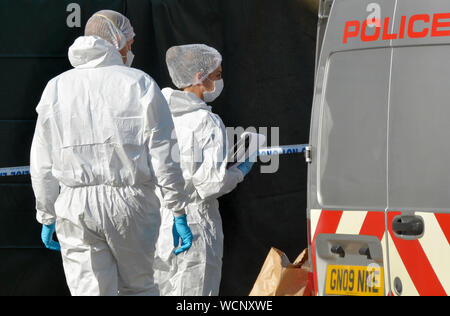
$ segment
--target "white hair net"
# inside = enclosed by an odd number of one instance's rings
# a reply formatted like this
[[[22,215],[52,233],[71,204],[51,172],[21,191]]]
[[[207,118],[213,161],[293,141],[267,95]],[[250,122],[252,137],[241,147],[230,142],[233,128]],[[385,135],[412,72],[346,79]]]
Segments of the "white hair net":
[[[166,58],[169,73],[175,86],[180,89],[182,89],[202,82],[222,64],[222,56],[217,50],[208,46],[201,44],[194,44],[192,45],[176,46],[171,48],[167,51]],[[196,79],[197,72],[201,74],[199,80]]]
[[[85,28],[85,36],[96,35],[106,40],[115,46],[119,51],[125,46],[127,42],[134,38],[135,34],[130,22],[129,19],[120,13],[110,10],[103,10],[94,14],[88,21]]]

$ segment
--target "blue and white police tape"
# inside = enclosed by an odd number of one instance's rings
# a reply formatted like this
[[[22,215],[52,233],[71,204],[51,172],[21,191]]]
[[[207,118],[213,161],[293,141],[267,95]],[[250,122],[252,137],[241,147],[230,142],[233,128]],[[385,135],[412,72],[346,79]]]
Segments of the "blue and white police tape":
[[[265,148],[258,150],[258,156],[265,156],[284,155],[297,154],[304,153],[307,149],[309,145],[307,144],[302,144],[300,145],[295,145],[277,146]],[[30,173],[30,166],[19,166],[21,167],[0,168],[0,177],[12,176],[29,175]]]
[[[266,148],[263,148],[258,151],[258,155],[261,156],[281,155],[296,154],[304,153],[309,145],[307,144],[301,144],[299,145],[294,145],[278,146]]]
[[[20,167],[1,168],[0,169],[0,177],[12,176],[29,175],[30,173],[30,167],[28,166],[18,166]]]

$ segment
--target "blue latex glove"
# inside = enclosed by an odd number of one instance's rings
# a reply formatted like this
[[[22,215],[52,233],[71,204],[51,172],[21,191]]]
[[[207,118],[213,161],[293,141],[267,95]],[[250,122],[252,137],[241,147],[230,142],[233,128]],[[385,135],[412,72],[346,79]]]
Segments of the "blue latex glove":
[[[174,240],[174,248],[175,246],[174,254],[177,255],[188,250],[192,246],[193,236],[191,231],[187,223],[187,215],[183,215],[178,217],[174,217],[174,222],[172,231]],[[178,249],[179,243],[181,238],[181,245]]]
[[[247,161],[239,165],[238,166],[237,168],[242,172],[244,177],[250,172],[254,164],[254,162]]]
[[[41,238],[46,248],[52,250],[56,251],[60,251],[60,244],[57,242],[53,240],[53,234],[55,231],[55,223],[54,223],[50,225],[43,225],[42,228],[41,234]]]

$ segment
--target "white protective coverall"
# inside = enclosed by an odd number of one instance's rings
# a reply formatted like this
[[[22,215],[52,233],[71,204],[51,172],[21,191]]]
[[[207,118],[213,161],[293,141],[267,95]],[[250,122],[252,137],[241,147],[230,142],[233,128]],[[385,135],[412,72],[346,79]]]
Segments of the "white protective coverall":
[[[112,44],[97,36],[79,37],[69,50],[69,59],[74,68],[51,80],[46,87],[37,109],[38,118],[31,151],[31,171],[32,183],[36,198],[37,219],[41,224],[49,225],[56,221],[56,233],[61,246],[61,251],[66,278],[72,295],[124,295],[157,294],[152,269],[155,248],[160,222],[160,202],[155,193],[155,184],[163,191],[163,206],[178,215],[184,214],[187,197],[184,192],[184,182],[179,164],[173,161],[170,154],[176,141],[172,139],[173,121],[165,99],[154,80],[142,71],[124,66],[121,54]]]
[[[186,184],[186,192],[190,193],[192,202],[187,206],[187,217],[189,226],[194,236],[193,244],[190,250],[177,256],[173,255],[173,242],[169,233],[172,228],[173,218],[167,209],[162,208],[162,223],[156,250],[155,269],[155,282],[159,285],[160,295],[167,296],[217,296],[219,292],[222,265],[223,249],[223,234],[221,217],[219,211],[219,204],[217,198],[232,191],[243,179],[243,174],[235,167],[227,170],[227,152],[228,144],[225,126],[219,116],[213,113],[208,105],[192,93],[167,88],[162,91],[168,102],[173,118],[180,151],[180,161]]]

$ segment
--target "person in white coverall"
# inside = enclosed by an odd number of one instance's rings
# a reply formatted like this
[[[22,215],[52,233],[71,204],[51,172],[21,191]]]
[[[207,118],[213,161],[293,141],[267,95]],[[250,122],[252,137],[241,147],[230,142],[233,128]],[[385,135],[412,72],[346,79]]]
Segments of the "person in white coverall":
[[[117,12],[105,10],[94,14],[87,23],[84,36],[77,39],[69,50],[69,59],[74,68],[52,79],[47,85],[37,108],[38,116],[31,152],[31,178],[36,199],[37,219],[43,225],[42,238],[47,248],[61,251],[66,279],[72,295],[145,295],[158,294],[153,278],[153,264],[155,247],[160,224],[160,202],[155,193],[155,185],[162,190],[164,207],[181,219],[173,228],[182,239],[183,251],[188,248],[193,238],[184,220],[187,197],[184,191],[184,182],[179,164],[172,159],[171,152],[175,141],[170,138],[174,127],[167,103],[154,80],[143,72],[129,67],[132,60],[131,46],[133,42],[134,32],[128,19]],[[52,238],[56,220],[57,243]]]
[[[161,208],[162,224],[156,250],[155,267],[155,281],[159,286],[160,295],[189,296],[218,296],[220,286],[223,250],[223,237],[222,224],[217,198],[232,191],[250,170],[252,163],[247,163],[227,169],[227,153],[228,147],[226,129],[220,117],[212,112],[212,108],[205,103],[215,101],[223,89],[222,70],[222,57],[218,51],[205,45],[187,45],[170,48],[167,53],[167,63],[173,83],[181,90],[175,90],[168,88],[162,90],[167,101],[173,118],[180,151],[180,161],[186,183],[186,192],[190,194],[192,202],[187,207],[187,217],[194,236],[193,245],[189,251],[178,256],[174,256],[171,251],[172,241],[168,236],[171,226],[170,212],[165,208]]]

